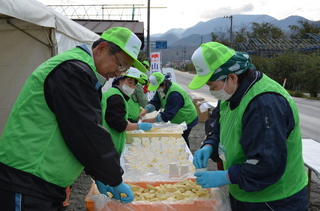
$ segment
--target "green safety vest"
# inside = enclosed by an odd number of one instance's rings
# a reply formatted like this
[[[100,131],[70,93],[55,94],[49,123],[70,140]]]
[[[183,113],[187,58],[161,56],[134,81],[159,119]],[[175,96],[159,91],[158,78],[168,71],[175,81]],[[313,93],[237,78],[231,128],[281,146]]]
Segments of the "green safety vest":
[[[263,77],[257,82],[253,86],[242,99],[241,102],[237,108],[231,111],[226,101],[222,101],[220,107],[220,144],[225,150],[225,155],[224,168],[227,169],[232,165],[244,163],[247,159],[240,143],[239,143],[242,133],[242,118],[245,111],[252,99],[262,93],[269,92],[280,93],[289,103],[293,112],[295,121],[295,126],[293,130],[286,141],[287,149],[287,165],[284,173],[278,182],[260,191],[246,192],[236,184],[232,184],[228,185],[229,191],[233,197],[240,201],[253,203],[273,201],[283,199],[292,196],[306,186],[308,180],[305,169],[302,154],[302,142],[301,133],[299,125],[299,118],[297,108],[292,98],[284,88],[264,74]]]
[[[102,110],[102,125],[109,131],[113,142],[120,156],[124,148],[126,140],[126,131],[120,132],[120,133],[114,129],[110,127],[107,123],[105,119],[107,104],[107,99],[113,95],[120,95],[124,101],[126,110],[127,111],[128,106],[127,102],[124,97],[120,90],[116,88],[112,87],[110,89],[103,93],[102,98],[101,104]],[[125,120],[128,120],[128,112],[126,112]]]
[[[184,100],[184,106],[178,110],[178,111],[172,120],[170,121],[171,123],[180,124],[185,121],[187,125],[189,124],[196,119],[197,115],[197,112],[195,107],[186,91],[180,86],[177,84],[173,82],[169,89],[164,99],[161,96],[159,92],[158,91],[159,100],[160,98],[162,108],[165,108],[165,106],[167,103],[167,96],[169,96],[171,92],[175,92],[173,91],[179,92],[182,96]]]
[[[13,107],[0,140],[0,162],[14,168],[34,175],[46,181],[62,187],[67,187],[71,185],[81,173],[84,168],[80,162],[75,157],[65,143],[58,125],[55,115],[47,105],[44,92],[44,82],[52,70],[62,63],[68,60],[79,60],[89,65],[92,70],[98,78],[93,59],[87,52],[79,48],[74,48],[70,50],[53,57],[42,64],[30,75],[18,97]]]
[[[127,110],[128,115],[128,119],[131,119],[137,121],[139,120],[140,109],[140,105],[139,102],[137,102],[133,101],[132,96],[129,97],[131,98],[127,101],[128,105]]]

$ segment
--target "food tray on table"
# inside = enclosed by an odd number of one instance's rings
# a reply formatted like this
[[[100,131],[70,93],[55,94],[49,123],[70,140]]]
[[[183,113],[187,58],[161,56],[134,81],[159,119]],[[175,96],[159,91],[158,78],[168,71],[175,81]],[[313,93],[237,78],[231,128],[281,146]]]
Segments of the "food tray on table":
[[[183,131],[183,127],[179,125],[174,125],[176,126],[158,127],[154,127],[149,131],[137,131],[139,130],[131,131],[127,131],[126,134],[126,142],[127,144],[131,144],[133,141],[134,137],[140,138],[147,137],[145,138],[160,137],[171,137],[178,138],[182,137]],[[175,124],[170,124],[173,125]]]
[[[87,211],[159,211],[167,210],[174,211],[226,211],[230,209],[228,200],[224,193],[218,188],[203,189],[194,182],[194,179],[186,179],[188,180],[174,181],[163,181],[133,182],[131,183],[127,182],[131,187],[135,195],[135,200],[133,203],[123,204],[117,201],[112,200],[104,195],[99,193],[94,183],[91,188],[85,199]],[[171,195],[169,198],[163,197],[167,194]],[[161,192],[164,190],[170,192]],[[161,200],[157,199],[161,198]]]

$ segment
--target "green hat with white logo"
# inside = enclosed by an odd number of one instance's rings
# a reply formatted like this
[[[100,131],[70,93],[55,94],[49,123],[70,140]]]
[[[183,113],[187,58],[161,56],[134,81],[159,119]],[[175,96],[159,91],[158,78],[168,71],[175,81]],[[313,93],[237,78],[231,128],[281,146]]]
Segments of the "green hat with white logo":
[[[197,74],[190,83],[188,87],[191,89],[198,89],[200,88],[209,81],[213,74],[218,74],[217,69],[225,63],[235,54],[234,50],[224,45],[217,42],[209,42],[201,45],[193,54],[191,59],[195,67]]]
[[[130,30],[128,28],[120,27],[113,27],[103,32],[100,38],[112,42],[117,45],[134,60],[133,65],[135,67],[139,70],[143,72],[146,72],[146,68],[143,66],[141,62],[137,60],[138,56],[141,46],[141,42],[139,38]]]
[[[136,79],[139,83],[144,84],[145,82],[145,81],[141,76],[142,73],[137,69],[133,67],[130,67],[127,71],[125,75],[123,76],[130,77]]]
[[[165,75],[159,72],[155,72],[151,74],[149,78],[149,82],[148,89],[150,91],[156,91],[161,83],[165,80]]]

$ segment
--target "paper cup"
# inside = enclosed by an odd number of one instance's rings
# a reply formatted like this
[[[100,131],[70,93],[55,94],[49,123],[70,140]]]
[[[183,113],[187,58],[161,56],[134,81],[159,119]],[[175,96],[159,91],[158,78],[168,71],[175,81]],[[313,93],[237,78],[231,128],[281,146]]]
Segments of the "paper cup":
[[[176,163],[170,163],[169,166],[169,176],[170,178],[175,177],[179,177],[179,173],[178,164]]]
[[[182,165],[181,166],[180,173],[180,177],[183,175],[187,173],[189,173],[189,165],[188,164],[184,164]]]

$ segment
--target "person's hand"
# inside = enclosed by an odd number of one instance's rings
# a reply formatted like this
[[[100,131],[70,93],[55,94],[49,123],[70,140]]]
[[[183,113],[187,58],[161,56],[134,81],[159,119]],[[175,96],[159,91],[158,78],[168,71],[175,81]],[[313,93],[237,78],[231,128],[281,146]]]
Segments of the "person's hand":
[[[142,122],[155,123],[156,122],[156,118],[150,118],[146,119],[143,119]]]
[[[109,197],[110,196],[106,193],[109,192],[113,195],[114,195],[114,192],[112,187],[108,185],[105,185],[101,182],[97,180],[95,182],[98,189],[100,193],[105,195]]]
[[[201,148],[202,149],[197,150],[194,154],[193,161],[193,163],[196,168],[196,169],[205,168],[207,165],[208,160],[213,150],[212,146],[206,145]]]
[[[123,182],[121,184],[115,187],[113,187],[114,193],[113,195],[114,199],[121,200],[122,203],[129,203],[133,201],[134,199],[134,195],[129,185],[128,185]],[[121,198],[120,194],[122,193],[126,194],[127,197],[123,197]]]
[[[152,129],[152,124],[150,123],[145,122],[143,123],[137,123],[138,125],[138,130],[141,130],[148,131]]]
[[[139,117],[139,119],[142,119],[144,117],[146,117],[144,116],[148,113],[148,109],[144,109],[140,112]]]
[[[197,184],[202,186],[202,188],[206,188],[219,187],[224,185],[231,184],[231,183],[228,178],[228,170],[224,171],[213,171],[201,172],[197,172],[193,175],[196,176],[196,182]]]

